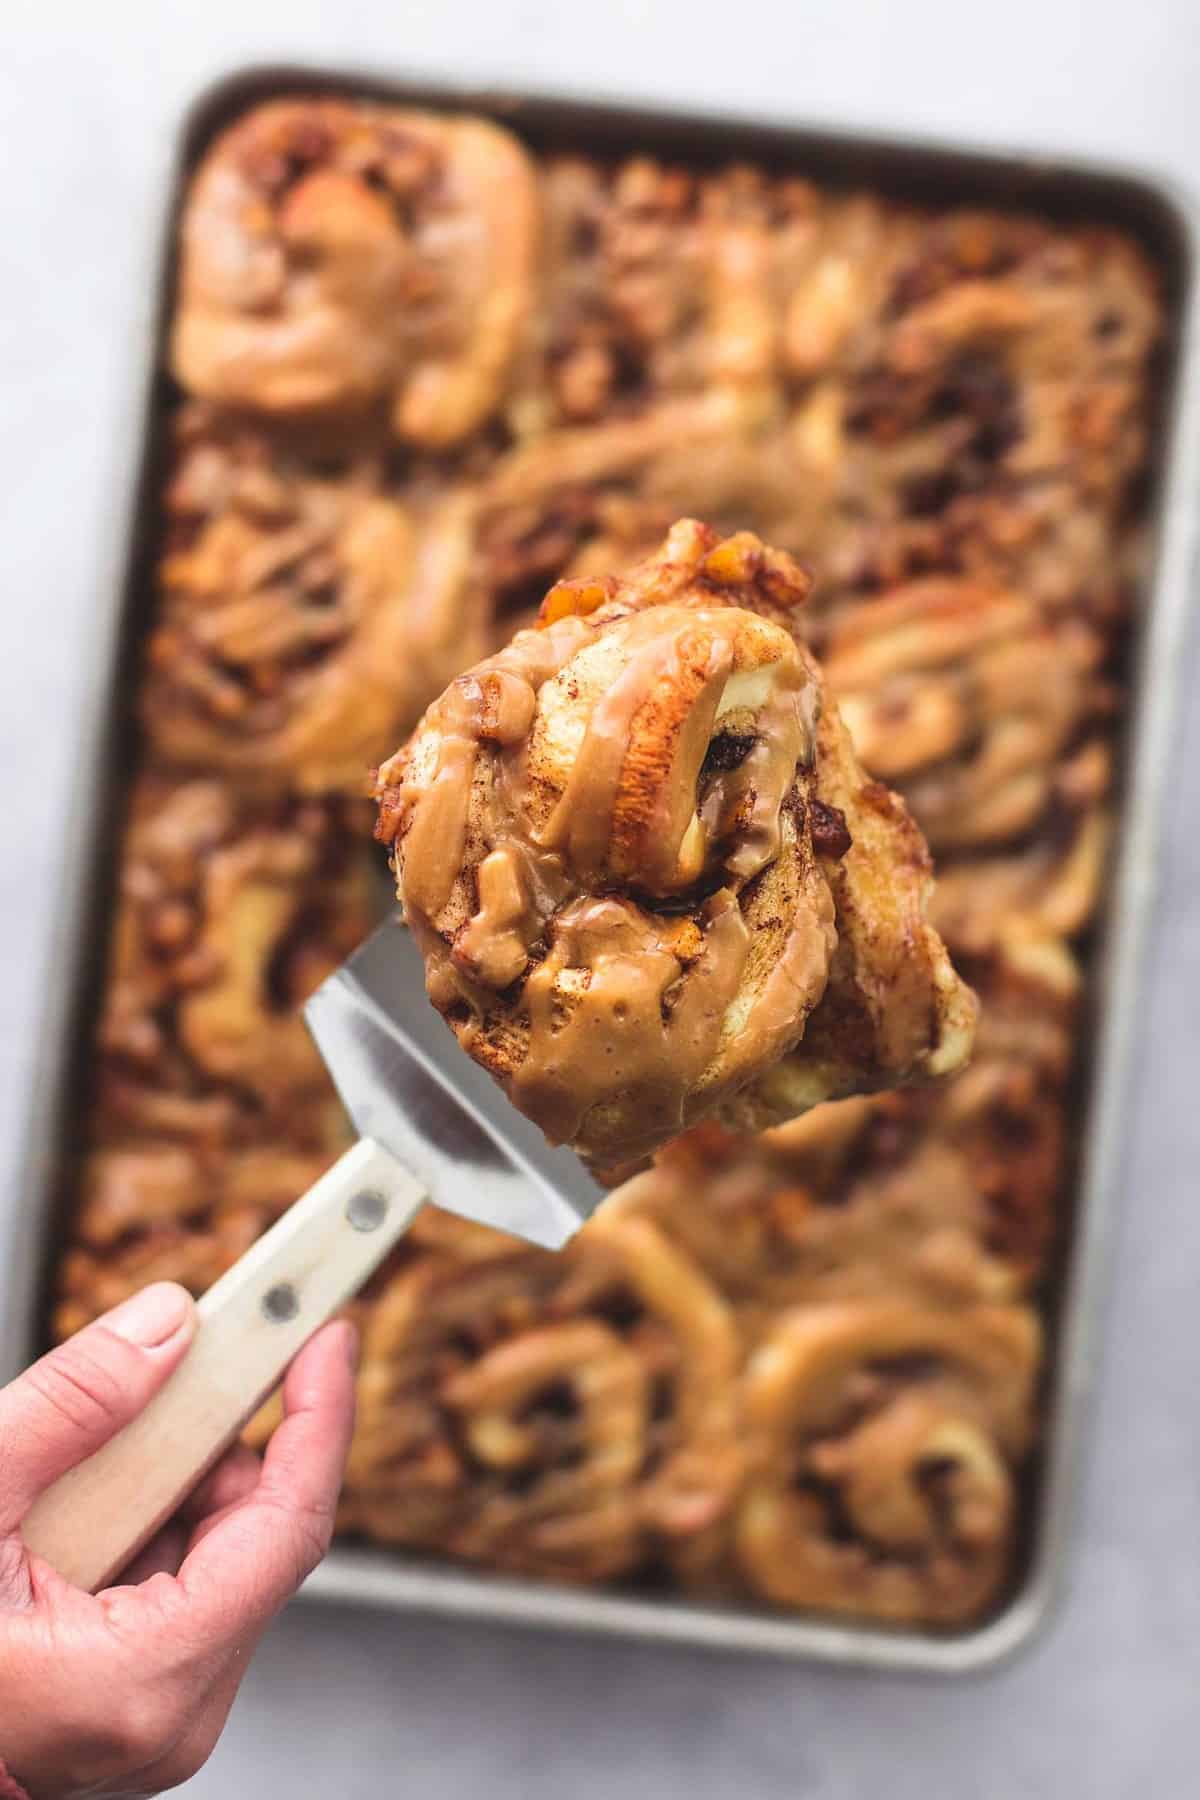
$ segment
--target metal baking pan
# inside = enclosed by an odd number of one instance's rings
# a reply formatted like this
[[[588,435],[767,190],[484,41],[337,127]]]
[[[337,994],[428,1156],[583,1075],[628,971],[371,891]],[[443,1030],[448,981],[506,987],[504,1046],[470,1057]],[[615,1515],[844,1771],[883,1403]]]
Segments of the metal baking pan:
[[[1090,971],[1091,1020],[1081,1081],[1076,1191],[1054,1302],[1043,1454],[1028,1480],[1024,1551],[1006,1603],[986,1623],[954,1636],[822,1622],[630,1592],[578,1592],[361,1548],[337,1546],[303,1591],[309,1597],[867,1666],[959,1673],[984,1668],[1029,1640],[1062,1590],[1115,1213],[1122,1184],[1130,1085],[1179,697],[1200,487],[1200,340],[1194,291],[1200,224],[1190,202],[1151,176],[1023,154],[985,155],[946,146],[808,131],[786,124],[617,107],[583,100],[395,84],[367,74],[282,67],[240,72],[198,98],[175,144],[162,146],[165,214],[148,223],[141,270],[148,315],[126,453],[138,459],[111,513],[117,530],[93,612],[95,639],[85,649],[94,678],[74,766],[94,773],[95,786],[75,809],[64,861],[58,935],[37,1060],[23,1180],[0,1222],[0,1383],[38,1353],[104,959],[105,922],[111,899],[113,830],[137,747],[128,704],[151,596],[160,452],[168,398],[162,353],[171,295],[175,227],[184,180],[201,151],[222,126],[255,102],[296,90],[333,92],[489,114],[504,121],[536,149],[567,148],[604,154],[641,149],[695,164],[746,158],[836,184],[863,184],[901,199],[1025,207],[1066,221],[1087,218],[1126,228],[1146,246],[1165,279],[1170,334],[1161,369],[1160,431],[1149,491],[1154,555],[1133,634],[1118,857]]]

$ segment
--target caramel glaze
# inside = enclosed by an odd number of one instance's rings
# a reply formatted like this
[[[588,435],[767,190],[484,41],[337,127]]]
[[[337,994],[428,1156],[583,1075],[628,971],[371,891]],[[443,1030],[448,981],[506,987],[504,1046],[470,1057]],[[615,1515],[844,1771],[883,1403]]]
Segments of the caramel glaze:
[[[599,606],[519,633],[510,645],[454,682],[429,710],[410,743],[379,772],[380,836],[391,845],[404,912],[426,959],[428,991],[467,1049],[503,1080],[515,1104],[557,1141],[609,1162],[644,1155],[794,1045],[822,992],[835,940],[832,900],[811,845],[810,807],[818,686],[806,655],[783,626],[738,605],[720,584],[697,582],[665,599],[647,601],[635,578],[629,588],[598,584]]]

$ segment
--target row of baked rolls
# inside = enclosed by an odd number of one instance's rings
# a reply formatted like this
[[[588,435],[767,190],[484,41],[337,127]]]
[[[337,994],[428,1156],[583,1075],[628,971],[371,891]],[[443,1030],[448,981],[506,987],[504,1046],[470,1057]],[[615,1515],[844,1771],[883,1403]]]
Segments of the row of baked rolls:
[[[517,610],[553,574],[623,568],[649,551],[673,515],[695,511],[728,530],[746,528],[811,560],[821,573],[819,605],[863,598],[932,571],[1014,587],[1049,612],[1080,610],[1106,628],[1128,605],[1136,573],[1124,497],[1146,441],[1145,370],[1162,325],[1154,274],[1121,234],[1056,228],[1028,216],[968,210],[931,214],[736,166],[707,175],[637,157],[616,165],[552,158],[541,171],[547,237],[537,356],[523,362],[508,418],[516,446],[494,481],[495,512],[483,534],[480,568],[495,605]]]
[[[1034,1317],[1022,1307],[971,1305],[947,1309],[878,1295],[779,1311],[746,1360],[732,1308],[686,1251],[643,1217],[599,1215],[561,1258],[527,1251],[497,1236],[455,1256],[456,1223],[436,1228],[426,1253],[382,1275],[365,1298],[358,1422],[339,1522],[342,1531],[511,1571],[580,1583],[669,1575],[702,1592],[727,1593],[740,1584],[776,1606],[946,1625],[976,1618],[995,1596],[1011,1561],[1018,1469],[1031,1441],[1038,1338]]]
[[[1151,269],[1123,235],[980,210],[930,213],[737,165],[705,173],[639,156],[612,163],[567,156],[533,162],[510,134],[480,119],[301,97],[258,107],[215,141],[199,167],[186,203],[173,365],[188,392],[270,420],[361,425],[382,410],[409,445],[513,445],[493,495],[497,510],[480,536],[476,576],[490,606],[513,608],[580,557],[587,567],[623,567],[647,551],[674,515],[690,510],[808,556],[822,569],[823,597],[859,597],[933,569],[1004,582],[1051,609],[1081,608],[1105,622],[1125,608],[1132,583],[1122,498],[1144,448],[1146,363],[1161,330],[1161,305]]]
[[[639,411],[659,398],[728,383],[768,409],[792,388],[827,379],[858,386],[856,427],[881,437],[949,421],[961,467],[1003,456],[1007,477],[1053,476],[1091,456],[1101,486],[1137,458],[1136,378],[1159,324],[1155,289],[1137,253],[1116,233],[1062,230],[1028,217],[975,211],[929,214],[738,165],[707,174],[637,156],[611,165],[571,156],[534,164],[511,134],[481,118],[299,96],[256,107],[212,143],[194,177],[183,217],[181,278],[172,360],[186,388],[225,404],[295,417],[385,406],[401,438],[442,445],[466,438],[507,398],[517,435]],[[976,406],[998,387],[1020,410],[994,445],[971,431],[971,372]]]

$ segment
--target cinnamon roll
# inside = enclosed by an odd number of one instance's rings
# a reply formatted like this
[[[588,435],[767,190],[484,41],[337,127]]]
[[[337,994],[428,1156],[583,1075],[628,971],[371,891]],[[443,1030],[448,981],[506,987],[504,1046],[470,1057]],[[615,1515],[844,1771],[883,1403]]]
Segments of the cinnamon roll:
[[[1098,635],[1083,624],[1052,629],[1034,604],[1020,596],[973,582],[930,577],[848,610],[833,626],[823,644],[823,665],[862,762],[873,774],[900,787],[931,847],[938,854],[1011,841],[1035,823],[1049,804],[1058,764],[1080,733],[1102,711],[1104,692],[1096,677],[1102,647]]]
[[[1007,387],[1013,401],[1003,444],[974,444],[975,455],[992,454],[1011,479],[1050,479],[1068,468],[1084,487],[1114,492],[1143,454],[1138,384],[1130,377],[1141,368],[1161,326],[1156,296],[1141,255],[1118,233],[1087,229],[1057,240],[1041,221],[964,212],[940,222],[926,232],[911,264],[899,271],[896,297],[901,300],[881,348],[880,361],[898,385],[892,397],[902,410],[915,405],[928,408],[949,379]]]
[[[827,531],[809,545],[825,573],[821,598],[854,601],[931,572],[962,575],[1020,592],[1052,615],[1079,613],[1106,628],[1127,608],[1134,588],[1131,566],[1113,548],[1127,537],[1122,514],[1130,477],[1144,455],[1148,417],[1145,371],[1163,324],[1155,274],[1140,252],[1120,233],[1083,229],[1068,234],[1029,216],[969,211],[902,216],[886,208],[878,245],[891,233],[882,303],[854,312],[854,330],[817,386],[827,390],[838,472],[826,507]]]
[[[248,426],[232,423],[195,404],[182,410],[177,422],[178,466],[167,493],[169,544],[159,568],[160,605],[148,649],[141,713],[156,751],[173,764],[223,771],[257,785],[313,791],[364,791],[366,772],[463,662],[484,650],[486,619],[470,585],[474,501],[453,489],[405,506],[382,494],[379,466],[368,458],[342,458],[324,471]]]
[[[943,1312],[886,1300],[821,1307],[786,1314],[751,1359],[744,1382],[744,1409],[755,1467],[745,1486],[734,1533],[737,1562],[754,1591],[777,1605],[909,1623],[960,1624],[978,1617],[997,1596],[1009,1565],[1019,1467],[1032,1439],[1032,1403],[1040,1353],[1040,1334],[1034,1314],[1021,1308],[980,1308]]]
[[[365,1326],[358,1424],[347,1473],[345,1517],[350,1526],[381,1540],[431,1548],[505,1568],[584,1582],[626,1573],[659,1549],[712,1527],[731,1507],[742,1468],[735,1440],[736,1340],[728,1310],[686,1258],[643,1222],[615,1226],[598,1220],[560,1257],[521,1249],[467,1263],[434,1251],[392,1276],[372,1299]]]
[[[513,419],[521,436],[559,426],[640,414],[670,396],[723,389],[744,399],[759,416],[767,416],[777,405],[784,366],[781,330],[791,267],[802,256],[817,228],[818,197],[811,185],[800,181],[770,183],[748,166],[703,175],[641,156],[610,166],[566,156],[549,160],[544,173],[546,233],[542,348]]]
[[[1054,801],[1036,830],[1022,841],[994,852],[953,862],[940,871],[930,910],[933,921],[955,954],[985,956],[1017,937],[1072,940],[1081,934],[1093,920],[1103,894],[1114,833],[1110,809],[1099,799],[1078,805],[1060,802],[1061,783],[1055,782]]]
[[[650,1548],[685,1557],[694,1567],[702,1546],[723,1525],[744,1472],[735,1387],[739,1350],[733,1314],[719,1293],[681,1248],[644,1219],[620,1218],[602,1209],[583,1229],[571,1254],[551,1311],[565,1317],[594,1317],[606,1323],[636,1355],[648,1381],[649,1417],[645,1454],[639,1468],[638,1513]]]
[[[457,443],[484,424],[502,399],[532,301],[537,256],[539,205],[532,166],[513,136],[484,120],[318,99],[293,99],[258,106],[215,141],[192,181],[181,226],[179,296],[172,340],[172,368],[187,390],[209,400],[282,418],[344,413],[385,405],[397,436],[434,449]]]
[[[209,779],[175,784],[152,775],[135,792],[126,839],[107,993],[98,1031],[95,1129],[108,1143],[146,1134],[211,1145],[253,1142],[266,1126],[288,1141],[324,1146],[340,1135],[340,1113],[331,1085],[298,1011],[300,1003],[367,933],[371,917],[366,870],[343,804],[314,801],[264,805]]]
[[[805,459],[795,456],[787,432],[752,430],[734,396],[710,390],[699,395],[666,401],[636,417],[546,433],[500,457],[481,483],[474,567],[501,644],[519,626],[533,622],[546,589],[559,577],[602,577],[631,568],[657,550],[673,521],[691,506],[723,532],[747,528],[780,548],[799,553],[811,537],[821,498]]]
[[[498,1394],[462,1396],[461,1382],[489,1366],[497,1351],[506,1351],[500,1374],[506,1399],[513,1394],[512,1348],[542,1325],[545,1296],[554,1276],[549,1259],[527,1251],[467,1265],[431,1255],[377,1285],[364,1332],[358,1391],[358,1419],[346,1475],[345,1516],[354,1527],[381,1541],[452,1551],[483,1513],[502,1520],[513,1558],[539,1559],[557,1572],[600,1577],[632,1560],[635,1533],[624,1493],[640,1430],[642,1394],[636,1372],[617,1344],[539,1339],[524,1370],[511,1418],[501,1418]],[[587,1385],[575,1387],[577,1369]]]
[[[643,1157],[705,1113],[736,1103],[739,1118],[784,1117],[834,1093],[948,1071],[968,1053],[974,1006],[924,919],[928,854],[898,799],[863,777],[813,664],[787,624],[809,584],[794,562],[745,533],[724,541],[693,521],[680,522],[657,555],[627,578],[562,583],[548,594],[538,626],[455,682],[379,776],[380,836],[390,846],[406,916],[425,958],[430,996],[465,1047],[548,1134],[604,1168]]]
[[[345,1518],[369,1536],[562,1579],[597,1580],[631,1570],[662,1540],[697,1531],[730,1508],[740,1473],[734,1431],[736,1344],[729,1315],[700,1275],[647,1225],[573,1245],[562,1257],[516,1248],[471,1261],[433,1249],[377,1286],[365,1317],[358,1425],[346,1475]]]

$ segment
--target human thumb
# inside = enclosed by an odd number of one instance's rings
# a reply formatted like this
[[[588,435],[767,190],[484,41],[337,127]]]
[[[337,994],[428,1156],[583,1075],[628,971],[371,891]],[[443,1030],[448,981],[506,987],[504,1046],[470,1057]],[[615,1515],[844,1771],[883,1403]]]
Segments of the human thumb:
[[[36,1497],[69,1469],[90,1456],[143,1410],[186,1351],[196,1328],[195,1304],[185,1288],[162,1281],[142,1290],[50,1352],[0,1392],[0,1537],[16,1529]]]

